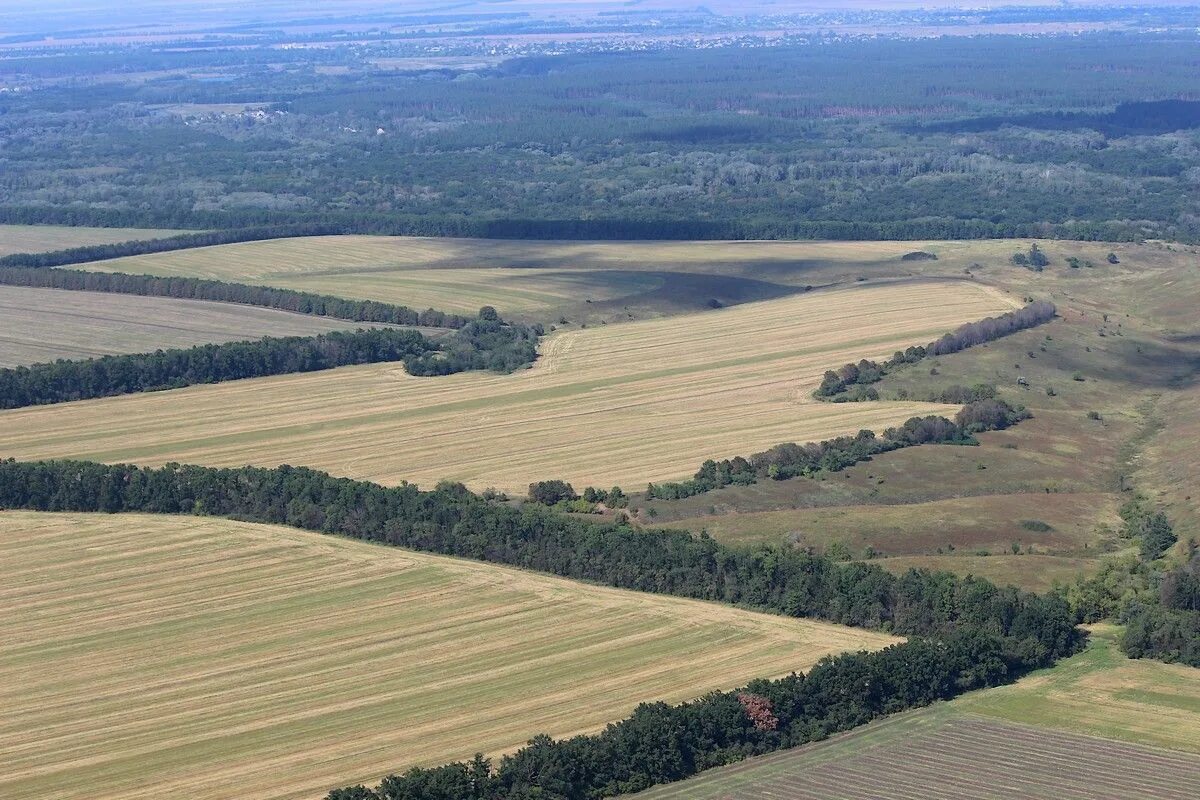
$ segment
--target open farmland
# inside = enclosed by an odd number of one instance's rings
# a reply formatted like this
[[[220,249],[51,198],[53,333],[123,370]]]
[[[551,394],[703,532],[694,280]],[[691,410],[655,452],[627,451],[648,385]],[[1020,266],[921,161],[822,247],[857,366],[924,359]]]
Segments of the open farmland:
[[[1178,800],[1190,799],[1200,778],[1200,757],[959,714],[944,705],[896,716],[820,743],[749,760],[635,795],[641,799],[738,800],[753,798],[786,798],[790,800],[874,800],[878,798],[919,798],[955,800],[1126,800],[1133,797]]]
[[[129,241],[163,238],[183,233],[188,231],[149,229],[78,227],[46,225],[0,225],[0,257],[17,253],[45,252],[89,245],[111,244]]]
[[[1200,671],[1190,667],[1125,658],[1116,647],[1117,627],[1098,624],[1085,651],[1009,685],[967,694],[947,703],[891,717],[822,742],[753,759],[636,795],[647,800],[736,800],[767,797],[794,800],[848,800],[884,797],[1002,800],[1122,800],[1133,797],[1166,800],[1193,797],[1200,782]]]
[[[372,325],[240,305],[202,301],[22,287],[0,286],[0,368],[112,354],[149,352],[154,350],[274,336],[308,336],[335,330],[355,329]]]
[[[520,492],[532,481],[561,476],[577,485],[640,487],[648,481],[687,477],[706,458],[744,454],[785,441],[811,441],[896,424],[915,414],[953,414],[955,406],[913,402],[832,404],[815,402],[810,395],[825,369],[851,360],[888,354],[908,344],[925,342],[958,324],[1009,309],[1014,302],[997,292],[965,282],[915,283],[818,292],[688,316],[557,333],[544,340],[542,356],[533,369],[511,375],[469,373],[437,378],[413,378],[396,365],[371,365],[0,413],[0,454],[22,458],[69,457],[154,464],[176,462],[215,465],[303,465],[388,484],[407,480],[429,485],[444,478]]]
[[[963,711],[1004,720],[1200,754],[1200,670],[1179,664],[1168,664],[1149,659],[1130,660],[1119,651],[1116,639],[1121,629],[1111,625],[1094,625],[1088,649],[1048,669],[1031,674],[1017,683],[963,696],[954,702]]]
[[[742,611],[732,607],[598,587],[491,565],[409,552],[279,527],[208,518],[0,512],[0,565],[7,579],[0,593],[4,645],[0,656],[0,796],[71,798],[315,798],[336,783],[378,780],[386,771],[513,749],[540,730],[559,736],[594,730],[629,713],[638,702],[660,699],[676,702],[753,678],[804,669],[827,653],[884,646],[895,640],[878,633]]]
[[[1012,265],[1010,257],[1030,244],[1012,240],[933,241],[540,241],[371,236],[321,236],[246,242],[93,262],[79,267],[92,270],[220,279],[470,313],[489,303],[506,315],[555,323],[563,315],[572,325],[653,317],[703,308],[714,299],[726,305],[785,296],[806,287],[914,277],[963,277],[965,270],[986,283],[1020,289],[1071,294],[1094,283],[1139,299],[1138,306],[1168,307],[1174,324],[1187,317],[1188,308],[1177,297],[1181,279],[1192,289],[1196,280],[1178,266],[1194,263],[1193,249],[1150,244],[1043,242],[1053,267],[1042,275]],[[937,255],[937,260],[904,260],[903,255],[917,251]],[[1073,271],[1063,267],[1070,256],[1094,266]],[[1117,252],[1121,264],[1107,264],[1107,253]]]

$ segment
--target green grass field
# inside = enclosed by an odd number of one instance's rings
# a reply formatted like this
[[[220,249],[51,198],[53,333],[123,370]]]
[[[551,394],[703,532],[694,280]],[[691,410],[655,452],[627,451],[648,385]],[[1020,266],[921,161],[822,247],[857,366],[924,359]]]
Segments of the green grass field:
[[[189,231],[157,229],[77,227],[44,225],[0,225],[0,257],[17,253],[45,252],[88,245],[111,244],[134,240],[162,238],[184,233]]]
[[[1087,651],[1033,674],[1011,685],[965,695],[953,703],[962,711],[1003,720],[1092,735],[1139,744],[1200,753],[1200,669],[1147,659],[1131,660],[1121,654],[1116,641],[1120,629],[1109,625],[1092,626],[1092,636]]]
[[[331,331],[373,326],[366,324],[226,303],[9,286],[0,286],[0,368],[113,354],[151,352],[155,350],[274,336],[308,336]]]
[[[0,666],[0,796],[16,798],[155,800],[166,797],[315,799],[333,785],[380,779],[387,771],[513,749],[541,731],[560,736],[598,729],[648,700],[679,701],[762,676],[804,669],[827,653],[883,646],[894,639],[872,632],[742,611],[732,607],[592,586],[502,567],[422,554],[283,528],[208,518],[4,512],[0,514],[0,629],[5,631]]]

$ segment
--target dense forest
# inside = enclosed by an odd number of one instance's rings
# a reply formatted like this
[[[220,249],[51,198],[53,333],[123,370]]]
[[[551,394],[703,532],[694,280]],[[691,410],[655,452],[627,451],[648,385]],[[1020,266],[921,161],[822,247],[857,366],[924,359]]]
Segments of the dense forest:
[[[506,323],[486,306],[480,318],[469,322],[456,332],[435,343],[417,331],[385,328],[321,334],[309,337],[265,337],[259,340],[212,344],[140,354],[119,355],[0,369],[0,408],[8,409],[258,377],[317,371],[348,365],[401,361],[412,376],[437,376],[472,370],[512,371],[534,362],[540,328]]]
[[[518,508],[476,496],[458,484],[445,483],[428,492],[411,485],[389,488],[293,467],[221,469],[176,465],[156,469],[82,462],[21,462],[0,460],[0,507],[51,511],[132,512],[205,514],[282,524],[432,552],[504,564],[631,589],[727,602],[782,614],[883,629],[916,638],[875,655],[846,655],[779,682],[757,681],[744,691],[766,703],[723,692],[681,707],[649,706],[600,735],[555,742],[540,738],[492,771],[481,763],[415,771],[386,781],[379,796],[418,798],[598,797],[635,790],[749,754],[794,745],[866,722],[875,717],[1000,682],[1074,652],[1082,642],[1066,601],[996,586],[984,580],[914,569],[898,577],[873,564],[836,562],[793,549],[768,546],[740,550],[680,531],[646,531],[620,524],[582,520],[532,503]],[[460,795],[473,770],[485,793]]]
[[[816,36],[771,47],[647,48],[642,52],[533,55],[464,70],[401,72],[382,68],[369,47],[122,49],[119,66],[108,51],[15,55],[0,62],[0,84],[19,89],[0,94],[0,144],[5,154],[0,221],[216,229],[297,225],[323,230],[478,236],[578,238],[972,238],[997,236],[1196,240],[1200,235],[1200,193],[1194,192],[1200,161],[1194,109],[1196,33],[1163,31],[1155,33],[1096,32],[1069,36],[989,36],[916,39]],[[86,83],[97,72],[114,78]]]

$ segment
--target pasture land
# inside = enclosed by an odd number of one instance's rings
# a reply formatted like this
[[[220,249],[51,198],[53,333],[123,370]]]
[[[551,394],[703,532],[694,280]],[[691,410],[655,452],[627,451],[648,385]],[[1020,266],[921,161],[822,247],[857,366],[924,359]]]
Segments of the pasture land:
[[[955,406],[914,402],[832,404],[815,402],[810,395],[826,368],[863,357],[880,357],[911,343],[927,341],[955,325],[1009,309],[1014,301],[993,290],[964,282],[912,283],[817,292],[686,316],[556,333],[543,341],[542,356],[532,369],[513,375],[470,373],[435,378],[413,378],[397,365],[373,365],[0,413],[0,454],[23,458],[72,457],[159,465],[171,461],[212,465],[306,465],[341,475],[393,484],[406,480],[428,486],[444,478],[521,493],[531,481],[562,477],[577,485],[640,487],[647,482],[688,477],[704,459],[746,454],[785,441],[803,442],[892,425],[916,414],[953,414]]]
[[[635,795],[640,800],[740,800],[754,798],[786,798],[790,800],[874,800],[882,797],[969,800],[1123,800],[1133,797],[1179,800],[1192,797],[1200,774],[1200,757],[1073,734],[996,721],[956,712],[952,706],[941,705],[888,718],[828,740],[706,772],[689,780],[663,786]]]
[[[815,286],[918,277],[965,277],[966,272],[983,282],[1033,288],[1050,281],[1011,264],[1011,255],[1030,243],[1010,240],[920,242],[704,241],[574,242],[367,236],[327,236],[247,242],[95,262],[82,268],[107,271],[205,277],[465,312],[490,303],[506,315],[556,322],[561,314],[573,324],[621,321],[699,309],[716,300],[725,305],[782,296]],[[1152,245],[1110,245],[1102,243],[1049,242],[1042,245],[1060,271],[1067,257],[1077,257],[1097,266],[1071,271],[1066,287],[1090,280],[1135,283],[1149,291],[1162,283],[1161,273],[1188,255]],[[904,261],[903,255],[917,251],[935,254],[938,260]],[[1105,258],[1112,249],[1120,254],[1122,265],[1108,265]]]
[[[965,695],[953,701],[955,706],[970,713],[1021,723],[1200,754],[1200,669],[1148,659],[1130,660],[1119,651],[1116,640],[1120,630],[1113,625],[1094,625],[1088,649],[1047,669],[1036,672],[1011,685]]]
[[[154,350],[277,336],[308,336],[331,331],[369,327],[373,325],[233,304],[180,299],[8,286],[0,286],[0,368],[113,354],[150,352]]]
[[[677,702],[754,678],[805,669],[827,653],[886,646],[895,639],[867,631],[743,611],[727,606],[598,587],[491,565],[421,554],[279,527],[195,517],[0,512],[0,627],[5,631],[0,666],[0,796],[135,800],[167,797],[312,799],[347,781],[376,781],[389,771],[469,757],[480,747],[493,756],[517,747],[540,731],[559,736],[591,731],[629,714],[639,702],[659,699]]]
[[[1023,295],[1051,299],[1061,316],[1048,324],[890,374],[876,386],[884,399],[929,399],[951,386],[993,385],[1007,402],[1027,406],[1034,416],[1012,429],[980,435],[980,448],[930,447],[888,453],[835,475],[728,488],[679,501],[652,503],[657,523],[702,528],[729,539],[780,538],[796,532],[817,549],[838,540],[859,558],[868,546],[888,557],[878,563],[897,572],[915,566],[943,568],[1039,590],[1094,570],[1106,554],[1128,548],[1113,513],[1136,487],[1163,505],[1184,541],[1200,534],[1200,504],[1192,455],[1200,439],[1196,381],[1200,368],[1196,321],[1187,315],[1200,291],[1195,249],[1152,244],[1114,249],[1120,264],[1089,254],[1093,266],[1071,267],[1066,261],[1072,243],[1047,242],[1042,246],[1052,259],[1045,271],[973,268],[973,273]],[[1054,531],[1025,530],[1025,521],[1050,523]],[[1010,553],[1015,542],[1022,555]]]
[[[860,504],[712,515],[670,521],[671,526],[707,532],[717,540],[732,544],[780,542],[827,552],[834,546],[852,558],[870,558],[885,568],[902,571],[912,566],[930,566],[975,574],[1011,583],[1013,577],[1028,588],[1035,588],[1020,574],[1025,567],[1042,581],[1036,588],[1046,589],[1057,579],[1065,582],[1090,569],[1090,561],[1105,546],[1100,531],[1113,531],[1121,524],[1116,512],[1117,499],[1113,494],[1080,492],[1065,494],[994,494],[906,504]],[[867,481],[875,480],[873,463],[854,467],[850,473],[865,471]],[[1021,555],[1011,552],[1015,544]]]
[[[88,245],[112,244],[134,240],[142,240],[162,238],[189,232],[179,230],[81,227],[43,225],[0,225],[0,257],[18,253],[46,252]]]

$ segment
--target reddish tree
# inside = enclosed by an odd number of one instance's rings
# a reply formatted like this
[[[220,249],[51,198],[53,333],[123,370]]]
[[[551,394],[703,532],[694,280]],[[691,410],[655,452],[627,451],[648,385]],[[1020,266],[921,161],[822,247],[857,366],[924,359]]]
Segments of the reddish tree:
[[[756,729],[762,731],[772,731],[777,729],[779,722],[778,718],[773,714],[773,709],[770,700],[759,695],[747,692],[739,692],[737,698]]]

